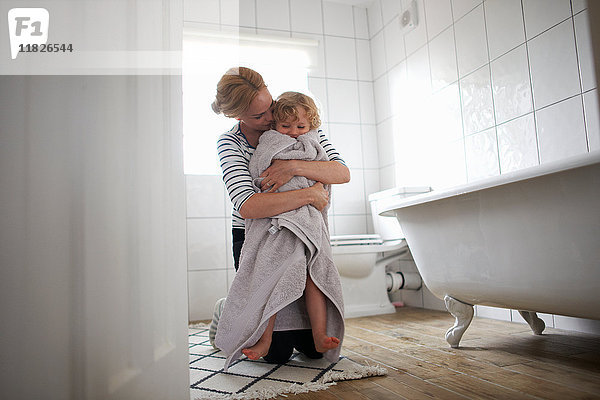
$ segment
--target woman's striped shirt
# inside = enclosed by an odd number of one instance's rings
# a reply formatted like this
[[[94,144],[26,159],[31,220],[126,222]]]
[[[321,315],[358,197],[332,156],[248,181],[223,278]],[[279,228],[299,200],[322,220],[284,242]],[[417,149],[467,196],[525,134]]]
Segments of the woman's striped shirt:
[[[233,204],[232,223],[232,227],[244,229],[244,220],[239,213],[239,210],[242,206],[255,192],[252,186],[252,179],[249,170],[249,161],[254,152],[255,148],[250,145],[240,128],[240,122],[230,130],[220,136],[217,142],[217,149],[223,174],[223,180]],[[319,130],[320,139],[320,143],[326,152],[330,161],[337,161],[345,165],[345,163],[338,152],[334,148],[321,130]]]

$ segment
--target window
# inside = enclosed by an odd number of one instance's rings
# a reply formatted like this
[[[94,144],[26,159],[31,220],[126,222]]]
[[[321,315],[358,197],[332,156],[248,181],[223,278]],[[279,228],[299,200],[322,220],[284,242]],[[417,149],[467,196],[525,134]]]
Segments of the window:
[[[214,100],[217,82],[230,67],[239,66],[246,66],[260,72],[274,98],[284,91],[293,90],[309,94],[307,75],[316,59],[317,42],[312,40],[296,39],[250,35],[245,36],[237,33],[213,32],[202,31],[186,27],[184,31],[183,54],[183,113],[184,147],[184,170],[186,174],[221,175],[216,149],[216,142],[219,136],[233,126],[237,121],[214,113],[211,108],[211,104]]]

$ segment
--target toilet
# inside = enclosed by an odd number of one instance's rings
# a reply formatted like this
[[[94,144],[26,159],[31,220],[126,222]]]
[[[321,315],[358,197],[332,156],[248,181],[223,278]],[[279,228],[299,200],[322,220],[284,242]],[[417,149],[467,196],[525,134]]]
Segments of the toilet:
[[[386,205],[398,199],[430,192],[430,187],[399,187],[370,194],[368,198],[371,206],[371,212],[375,234],[331,236],[331,241],[333,260],[339,271],[344,301],[345,315],[348,318],[382,314],[395,313],[395,308],[391,303],[388,296],[388,291],[406,288],[407,284],[412,288],[419,288],[421,284],[420,277],[417,273],[410,276],[400,274],[386,274],[385,266],[401,258],[408,251],[408,247],[397,219],[393,217],[383,217],[378,215]]]

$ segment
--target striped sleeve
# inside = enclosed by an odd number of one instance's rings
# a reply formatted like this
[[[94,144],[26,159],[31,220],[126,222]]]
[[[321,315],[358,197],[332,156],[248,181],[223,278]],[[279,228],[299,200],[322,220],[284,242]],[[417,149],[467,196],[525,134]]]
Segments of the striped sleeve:
[[[255,192],[252,186],[252,181],[249,169],[249,159],[251,154],[244,150],[244,146],[238,138],[224,133],[217,142],[217,149],[221,167],[223,174],[223,180],[226,187],[235,210],[239,210],[242,206]]]
[[[319,142],[325,151],[330,161],[335,161],[339,162],[344,165],[346,165],[344,161],[337,150],[333,146],[329,141],[322,130],[319,130]]]

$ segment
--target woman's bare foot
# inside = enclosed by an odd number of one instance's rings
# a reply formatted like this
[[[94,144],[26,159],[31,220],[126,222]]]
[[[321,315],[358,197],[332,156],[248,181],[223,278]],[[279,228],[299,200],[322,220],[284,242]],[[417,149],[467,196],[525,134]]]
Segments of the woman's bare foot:
[[[323,337],[317,338],[315,340],[315,348],[318,352],[323,353],[327,351],[338,347],[340,342],[339,338],[333,337],[329,337],[325,335],[321,336]]]
[[[255,345],[243,350],[242,349],[242,353],[252,360],[257,360],[267,355],[271,344],[264,341],[259,340]]]

